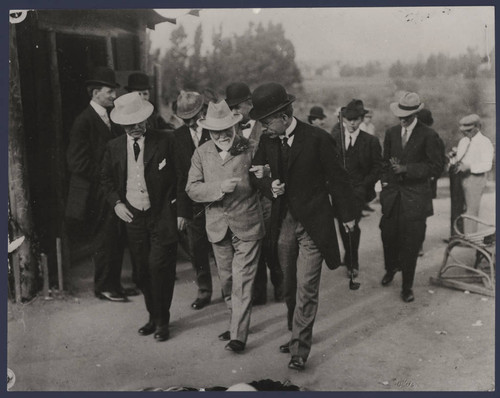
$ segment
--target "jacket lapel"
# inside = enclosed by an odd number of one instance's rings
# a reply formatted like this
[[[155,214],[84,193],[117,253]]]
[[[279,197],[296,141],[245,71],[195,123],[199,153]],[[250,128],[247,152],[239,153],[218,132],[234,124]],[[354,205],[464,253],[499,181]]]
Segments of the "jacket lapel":
[[[127,135],[125,134],[116,141],[118,158],[120,177],[121,184],[120,189],[125,189],[127,177]]]
[[[157,142],[157,137],[150,132],[146,132],[145,136],[144,147],[144,155],[143,159],[144,163],[144,168],[146,169],[149,165],[153,156],[157,149],[156,140]]]
[[[301,123],[298,119],[297,121],[297,125],[294,131],[294,139],[291,147],[291,151],[289,160],[288,165],[288,169],[291,169],[290,168],[303,148],[303,142],[305,137],[304,132],[301,125],[302,121]]]

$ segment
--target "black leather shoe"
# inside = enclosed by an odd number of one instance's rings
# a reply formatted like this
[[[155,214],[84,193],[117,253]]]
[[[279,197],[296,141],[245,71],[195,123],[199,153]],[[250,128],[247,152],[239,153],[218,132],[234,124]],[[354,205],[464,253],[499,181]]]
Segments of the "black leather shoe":
[[[169,336],[169,332],[168,328],[164,327],[160,327],[162,328],[157,328],[155,333],[154,335],[154,339],[159,342],[168,340]]]
[[[155,332],[156,328],[155,324],[151,322],[148,322],[138,330],[138,333],[141,335],[146,336],[151,334]]]
[[[211,300],[208,298],[204,299],[198,298],[191,304],[192,309],[199,310],[203,308],[209,304]]]
[[[282,353],[290,353],[290,347],[289,349],[290,343],[291,342],[288,342],[284,344],[279,346],[279,351]]]
[[[229,341],[230,339],[230,331],[226,331],[224,332],[218,336],[218,339],[222,341]]]
[[[390,282],[391,283],[394,277],[395,273],[393,272],[386,272],[386,273],[383,278],[381,282],[381,283],[383,286],[387,286]]]
[[[131,288],[122,288],[120,292],[122,295],[127,296],[136,296],[140,295],[140,291],[138,289],[129,287]]]
[[[114,302],[126,302],[127,300],[126,296],[123,295],[117,292],[111,291],[105,291],[101,292],[96,292],[95,294],[99,299],[106,300]]]
[[[288,366],[290,369],[299,370],[303,370],[305,367],[305,361],[302,357],[298,356],[292,356],[292,357],[288,365]]]
[[[226,350],[236,352],[238,353],[243,351],[245,348],[245,343],[242,342],[238,340],[231,340],[225,347]]]
[[[407,290],[405,290],[401,292],[401,297],[403,301],[407,303],[412,302],[414,301],[414,297],[413,293],[411,289]]]

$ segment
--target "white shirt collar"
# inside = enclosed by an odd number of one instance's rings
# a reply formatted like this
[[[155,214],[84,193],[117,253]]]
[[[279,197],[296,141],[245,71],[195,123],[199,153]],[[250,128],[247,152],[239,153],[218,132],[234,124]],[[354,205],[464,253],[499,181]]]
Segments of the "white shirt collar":
[[[105,115],[107,116],[107,112],[106,108],[105,108],[96,102],[92,100],[91,99],[90,104],[93,108],[100,116]]]
[[[349,133],[347,129],[347,127],[344,131],[348,132],[347,133],[345,136],[345,144],[347,149],[349,147],[350,139],[350,137],[352,141],[352,145],[354,145],[359,134],[360,130],[360,128],[359,128],[352,133]]]
[[[286,130],[285,133],[288,139],[290,139],[290,135],[294,130],[297,125],[297,121],[294,116],[293,118],[292,116],[292,121],[290,125]],[[293,140],[293,135],[292,138]]]
[[[141,148],[142,148],[145,138],[143,134],[141,137],[137,139],[137,142]],[[135,141],[135,139],[131,136],[127,134],[126,133],[127,137],[127,141],[131,144],[133,144]]]

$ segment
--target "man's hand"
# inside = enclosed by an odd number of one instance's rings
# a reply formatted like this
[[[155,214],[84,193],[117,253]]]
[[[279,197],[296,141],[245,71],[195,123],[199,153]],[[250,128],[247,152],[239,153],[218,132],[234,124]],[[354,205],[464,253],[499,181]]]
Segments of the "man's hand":
[[[133,216],[133,215],[128,209],[125,204],[120,202],[115,205],[114,210],[117,216],[122,220],[128,223],[132,222]]]
[[[460,162],[461,163],[456,164],[455,167],[455,174],[459,173],[460,172],[467,172],[469,169],[469,167]]]
[[[262,165],[254,165],[248,170],[251,172],[253,172],[256,178],[260,179],[264,177],[264,166]]]
[[[224,180],[221,185],[221,191],[224,193],[232,193],[235,189],[238,182],[241,181],[241,178],[231,178]]]
[[[345,229],[346,232],[353,232],[354,230],[355,224],[355,220],[353,220],[343,223],[343,225]]]
[[[282,195],[285,193],[285,183],[281,183],[279,179],[272,181],[271,188],[272,192],[275,197]]]
[[[400,174],[408,172],[407,171],[407,166],[405,165],[398,164],[394,164],[391,166],[393,171],[396,175]]]
[[[184,231],[186,228],[186,219],[183,217],[177,217],[177,226],[179,231]]]

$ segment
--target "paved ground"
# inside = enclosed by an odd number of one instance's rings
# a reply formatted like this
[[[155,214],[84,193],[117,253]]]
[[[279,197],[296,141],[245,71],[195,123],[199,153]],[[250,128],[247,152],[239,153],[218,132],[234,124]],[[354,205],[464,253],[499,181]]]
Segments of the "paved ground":
[[[8,366],[15,373],[16,381],[10,391],[131,391],[149,387],[190,386],[194,387],[223,386],[267,378],[279,381],[289,380],[307,390],[320,391],[494,391],[495,299],[430,285],[429,277],[435,275],[441,263],[445,246],[442,240],[448,234],[449,202],[443,180],[435,204],[436,215],[429,219],[424,256],[419,259],[414,289],[416,301],[407,305],[400,300],[401,277],[399,273],[391,286],[384,288],[379,284],[384,271],[379,228],[380,208],[375,204],[376,211],[362,220],[360,291],[349,291],[344,267],[331,272],[324,266],[321,283],[320,306],[314,330],[313,348],[305,371],[299,372],[287,369],[289,357],[278,352],[278,346],[288,340],[284,304],[271,301],[266,305],[254,308],[246,353],[241,355],[226,352],[216,336],[226,329],[227,313],[218,293],[213,304],[200,311],[191,310],[190,304],[196,294],[192,270],[184,257],[180,259],[172,309],[171,340],[157,344],[152,337],[140,337],[136,331],[147,319],[142,297],[133,297],[131,303],[121,304],[101,301],[92,296],[92,273],[88,263],[81,264],[72,270],[79,289],[74,295],[47,301],[40,297],[29,304],[8,306]],[[494,186],[483,198],[482,218],[494,220],[495,208]],[[215,292],[220,291],[215,277]]]

